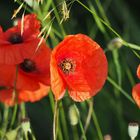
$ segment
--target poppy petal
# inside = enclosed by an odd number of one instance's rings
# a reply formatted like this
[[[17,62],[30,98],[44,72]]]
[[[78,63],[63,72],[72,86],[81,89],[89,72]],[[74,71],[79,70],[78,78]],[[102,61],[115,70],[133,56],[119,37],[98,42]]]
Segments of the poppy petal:
[[[3,64],[17,64],[22,62],[25,58],[29,58],[30,57],[34,55],[32,54],[34,54],[38,44],[39,40],[40,39],[33,39],[35,40],[31,40],[30,42],[25,42],[21,44],[17,44],[10,46],[12,45],[1,45],[0,50],[0,63]]]
[[[23,68],[19,63],[18,68],[18,72],[16,75],[16,65],[7,65],[1,64],[0,67],[0,86],[3,86],[9,88],[13,88],[15,85],[15,79],[16,81],[16,87],[18,103],[23,102],[29,101],[33,102],[39,100],[48,94],[48,93],[50,89],[50,58],[51,50],[47,47],[45,43],[43,43],[34,55],[29,58],[29,59],[35,63],[35,72],[29,72],[21,68]],[[4,94],[5,90],[4,89],[1,95],[2,96],[4,96],[0,101],[5,102],[6,98],[7,97],[8,102],[12,96],[5,96]]]
[[[140,109],[140,83],[139,83],[135,85],[132,90],[132,94],[133,98]]]
[[[11,86],[9,87],[13,86],[16,73],[16,67],[13,65],[2,65],[1,63],[0,68],[0,86]]]
[[[58,72],[57,67],[56,61],[52,59],[51,60],[50,64],[51,78],[51,88],[53,92],[54,94],[55,92],[55,99],[57,100],[61,99],[64,95],[65,93],[66,87],[62,79],[61,78],[61,77]]]
[[[8,90],[0,90],[0,102],[4,102],[6,104],[10,106],[13,106],[15,104],[12,99],[14,98],[12,98],[13,94],[12,95],[13,91],[14,90],[10,89]]]
[[[140,80],[140,63],[137,68],[137,76]]]
[[[83,92],[73,91],[69,91],[69,94],[70,96],[74,101],[81,102],[87,99],[91,98],[91,93],[89,92]]]
[[[36,15],[34,14],[30,14],[24,17],[23,35],[22,33],[21,35],[21,21],[19,21],[18,25],[13,27],[9,29],[5,32],[2,32],[2,29],[0,29],[0,63],[3,64],[17,64],[22,62],[25,58],[29,58],[30,57],[34,54],[40,40],[38,37],[40,25],[40,23],[37,19]]]
[[[50,88],[50,87],[43,84],[39,83],[39,88],[37,88],[37,89],[33,91],[34,90],[29,90],[23,89],[19,90],[19,99],[24,102],[29,102],[27,101],[33,102],[37,101],[44,97],[48,95]]]
[[[4,33],[3,32],[3,30],[1,26],[0,27],[0,34]]]
[[[34,14],[29,14],[24,17],[24,22],[22,26],[22,24],[20,19],[18,23],[18,28],[20,31],[22,27],[23,26],[23,35],[24,39],[27,39],[31,37],[32,36],[37,37],[38,33],[39,35],[40,29],[39,31],[40,27],[40,22],[41,21],[37,20],[37,16]]]

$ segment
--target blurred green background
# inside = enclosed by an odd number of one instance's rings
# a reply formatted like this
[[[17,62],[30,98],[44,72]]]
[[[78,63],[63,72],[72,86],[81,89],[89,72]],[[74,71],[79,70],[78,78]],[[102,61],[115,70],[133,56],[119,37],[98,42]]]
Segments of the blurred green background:
[[[103,136],[107,134],[111,135],[113,140],[129,140],[128,132],[127,128],[129,122],[138,122],[140,125],[140,111],[136,105],[131,102],[107,80],[104,87],[94,98],[94,103],[93,107],[97,117]],[[96,0],[81,0],[84,4],[95,12],[100,17],[104,20],[104,13],[107,17],[109,22],[115,30],[121,35],[123,39],[129,42],[140,45],[140,4],[139,0]],[[98,19],[89,12],[84,8],[77,2],[74,2],[71,8],[70,13],[70,17],[64,22],[60,25],[57,20],[54,20],[53,26],[57,31],[61,33],[61,29],[60,26],[62,26],[67,34],[71,34],[82,33],[86,34],[100,44],[103,49],[107,49],[107,44],[116,36],[105,26],[99,23]],[[120,47],[122,48],[111,51],[106,51],[106,55],[108,60],[109,67],[109,71],[108,75],[124,90],[131,96],[131,90],[134,84],[140,82],[136,76],[136,69],[140,61],[139,60],[130,48],[124,46]],[[30,119],[32,128],[36,136],[37,140],[52,140],[52,129],[53,115],[51,107],[51,101],[52,95],[51,94],[47,97],[36,103],[26,103],[27,114]],[[59,123],[58,136],[58,140],[78,140],[82,134],[79,124],[72,126],[70,122],[68,111],[71,105],[75,104],[67,95],[60,103]],[[11,18],[15,9],[16,9],[20,6],[12,0],[0,0],[0,24],[4,30],[12,26],[13,22],[12,22]],[[86,133],[87,140],[99,140],[98,134],[94,120],[92,118]],[[88,112],[89,107],[87,101],[82,103],[76,103],[77,106],[80,113],[80,116],[83,126],[85,123]],[[54,39],[50,35],[48,42],[51,48],[63,39],[56,35]],[[47,1],[43,3],[46,5],[50,2],[48,10],[50,10],[61,2],[63,2],[59,0],[55,1]],[[101,10],[99,7],[99,3],[103,9],[103,15]],[[140,140],[140,132],[136,139],[136,140]],[[22,9],[18,16],[21,17]],[[59,12],[60,17],[63,15]],[[0,111],[1,115],[4,112]],[[3,110],[2,105],[1,106],[1,110]],[[45,14],[46,10],[43,14]]]

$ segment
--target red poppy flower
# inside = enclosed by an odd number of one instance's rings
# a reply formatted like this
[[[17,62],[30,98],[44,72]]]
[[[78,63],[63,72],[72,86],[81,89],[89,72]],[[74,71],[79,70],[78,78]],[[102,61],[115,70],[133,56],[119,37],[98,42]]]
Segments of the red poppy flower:
[[[140,83],[139,83],[135,85],[132,90],[132,94],[133,98],[140,109]]]
[[[39,42],[39,38],[37,38],[38,34],[39,34],[40,22],[36,19],[36,15],[35,14],[31,14],[24,17],[24,21],[22,24],[21,21],[18,21],[18,25],[13,27],[9,29],[5,32],[4,33],[0,27],[0,64],[17,64],[21,62],[26,58],[29,57],[34,54],[36,48]]]
[[[101,47],[87,36],[82,34],[76,34],[78,35],[73,35],[67,36],[57,47],[56,46],[52,52],[51,59],[50,67],[51,75],[51,87],[57,101],[63,97],[66,90],[67,89],[72,99],[76,101],[83,101],[95,95],[99,91],[101,90],[107,77],[107,60],[105,55]]]
[[[137,75],[140,80],[140,65],[138,65],[137,70]]]
[[[1,64],[0,67],[0,85],[2,89],[0,91],[0,101],[5,103],[9,105],[13,105],[16,101],[17,103],[30,101],[33,102],[39,100],[42,98],[47,95],[50,88],[50,65],[49,67],[50,61],[50,54],[51,52],[49,48],[47,47],[46,46],[44,42],[42,44],[34,56],[24,59],[24,61],[17,66],[15,65],[9,65]],[[14,88],[16,92],[15,99],[14,97]],[[16,85],[15,83],[16,81]]]

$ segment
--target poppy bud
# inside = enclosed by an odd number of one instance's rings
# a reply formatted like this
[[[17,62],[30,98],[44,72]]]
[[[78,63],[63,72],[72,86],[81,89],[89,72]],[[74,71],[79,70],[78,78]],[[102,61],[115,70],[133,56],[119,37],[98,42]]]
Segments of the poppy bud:
[[[79,112],[78,108],[73,105],[71,105],[69,109],[69,116],[71,125],[73,125],[73,126],[78,124],[79,116]]]
[[[122,47],[123,43],[122,39],[118,38],[115,38],[113,39],[109,42],[108,47],[109,50],[118,49]]]

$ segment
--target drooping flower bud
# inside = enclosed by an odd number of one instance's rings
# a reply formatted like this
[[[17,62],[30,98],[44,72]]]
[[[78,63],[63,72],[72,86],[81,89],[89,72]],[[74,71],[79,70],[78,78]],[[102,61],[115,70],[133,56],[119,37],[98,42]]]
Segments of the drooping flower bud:
[[[79,116],[79,112],[78,108],[77,108],[73,105],[71,105],[69,109],[69,113],[70,123],[72,125],[77,125],[78,124]]]
[[[111,50],[117,49],[121,48],[123,44],[123,40],[120,38],[115,38],[111,40],[108,45],[108,49]]]

